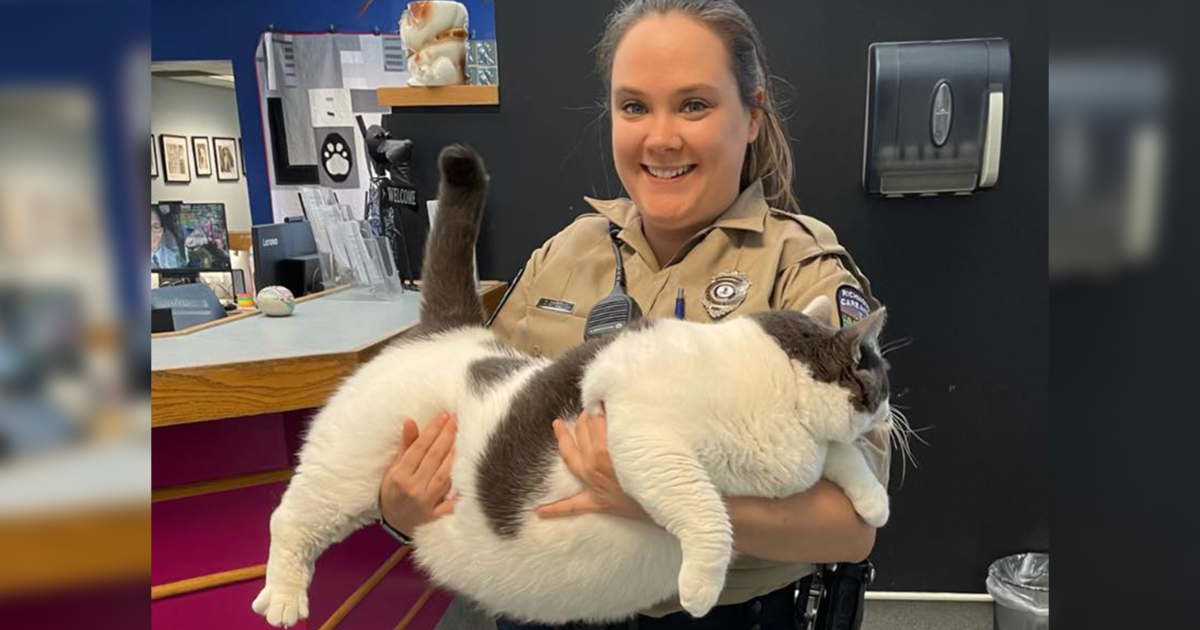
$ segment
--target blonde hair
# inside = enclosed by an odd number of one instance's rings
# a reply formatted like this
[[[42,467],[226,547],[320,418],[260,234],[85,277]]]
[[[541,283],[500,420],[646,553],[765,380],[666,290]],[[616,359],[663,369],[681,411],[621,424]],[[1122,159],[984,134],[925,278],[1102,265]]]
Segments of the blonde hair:
[[[695,19],[708,27],[724,41],[743,105],[762,111],[762,123],[755,141],[748,145],[740,179],[740,191],[761,178],[766,200],[771,206],[793,213],[799,214],[799,206],[791,187],[793,176],[793,156],[783,123],[776,108],[777,96],[769,80],[771,76],[761,38],[755,26],[743,9],[732,0],[626,0],[609,17],[604,34],[597,47],[598,66],[605,85],[605,109],[609,110],[611,99],[611,73],[616,47],[631,27],[644,17],[651,14],[665,14],[677,11]],[[761,87],[763,96],[760,102],[755,96]]]

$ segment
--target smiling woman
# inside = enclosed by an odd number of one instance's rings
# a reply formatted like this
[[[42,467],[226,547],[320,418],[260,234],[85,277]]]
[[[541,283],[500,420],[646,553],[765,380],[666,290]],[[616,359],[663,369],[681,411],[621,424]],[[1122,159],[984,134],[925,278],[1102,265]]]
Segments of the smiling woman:
[[[791,189],[792,154],[774,105],[763,43],[748,15],[733,0],[630,0],[612,13],[597,51],[612,128],[611,141],[615,167],[629,199],[587,200],[596,214],[583,215],[532,254],[519,281],[491,325],[501,339],[526,354],[558,358],[582,341],[587,311],[612,290],[615,269],[611,233],[623,257],[628,291],[647,317],[709,322],[770,310],[798,310],[823,295],[839,308],[827,321],[831,326],[852,325],[880,307],[867,281],[827,224],[800,214]],[[765,630],[793,627],[795,584],[815,571],[814,563],[860,561],[870,553],[876,530],[858,517],[845,493],[826,480],[808,491],[782,498],[724,497],[739,558],[731,567],[715,608],[707,616],[694,620],[675,597],[642,612],[636,621],[642,629],[760,627]],[[603,437],[608,419],[603,416],[566,419],[553,430],[564,459],[585,490],[537,510],[544,519],[596,512],[636,519],[649,517],[623,489]],[[439,517],[382,487],[381,513],[394,529],[409,533]],[[857,442],[875,476],[886,485],[890,455],[885,428]],[[511,619],[499,620],[501,630],[533,627]]]
[[[618,175],[642,212],[643,230],[660,264],[667,262],[688,238],[723,213],[740,194],[740,177],[748,146],[755,141],[761,127],[762,110],[742,103],[735,77],[728,71],[728,56],[721,40],[710,28],[678,12],[649,16],[630,28],[623,45],[614,53],[612,69],[612,142]],[[762,87],[755,89],[755,103],[762,101]]]

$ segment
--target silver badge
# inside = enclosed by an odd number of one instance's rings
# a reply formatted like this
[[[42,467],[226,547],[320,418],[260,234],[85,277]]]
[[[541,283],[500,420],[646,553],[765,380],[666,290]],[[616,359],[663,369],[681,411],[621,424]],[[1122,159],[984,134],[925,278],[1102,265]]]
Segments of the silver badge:
[[[737,308],[744,302],[751,284],[744,273],[737,271],[720,273],[712,278],[702,299],[702,304],[711,319],[718,319],[728,314]]]

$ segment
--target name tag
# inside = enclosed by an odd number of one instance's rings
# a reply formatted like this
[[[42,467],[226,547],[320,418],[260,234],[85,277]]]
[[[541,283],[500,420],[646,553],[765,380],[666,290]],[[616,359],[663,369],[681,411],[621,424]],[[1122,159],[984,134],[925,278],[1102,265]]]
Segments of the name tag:
[[[575,304],[567,301],[550,299],[551,298],[541,297],[535,307],[544,310],[559,312],[567,314],[571,314],[575,308]]]

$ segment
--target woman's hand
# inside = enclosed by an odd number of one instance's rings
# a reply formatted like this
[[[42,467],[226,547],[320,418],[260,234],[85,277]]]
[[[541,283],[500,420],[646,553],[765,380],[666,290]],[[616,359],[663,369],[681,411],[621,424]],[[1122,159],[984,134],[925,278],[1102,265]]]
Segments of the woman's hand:
[[[623,491],[616,476],[607,446],[606,420],[603,413],[593,416],[583,411],[576,421],[575,437],[571,435],[562,419],[556,419],[553,424],[561,455],[568,468],[584,485],[584,491],[571,497],[549,504],[538,507],[536,512],[543,517],[552,517],[601,512],[651,522],[651,518],[638,503]]]
[[[419,432],[416,423],[410,419],[406,420],[403,427],[401,452],[385,473],[380,486],[380,510],[382,519],[395,529],[410,536],[417,527],[454,511],[455,498],[446,496],[450,490],[450,477],[457,420],[451,415],[443,413],[427,424],[423,432]]]

